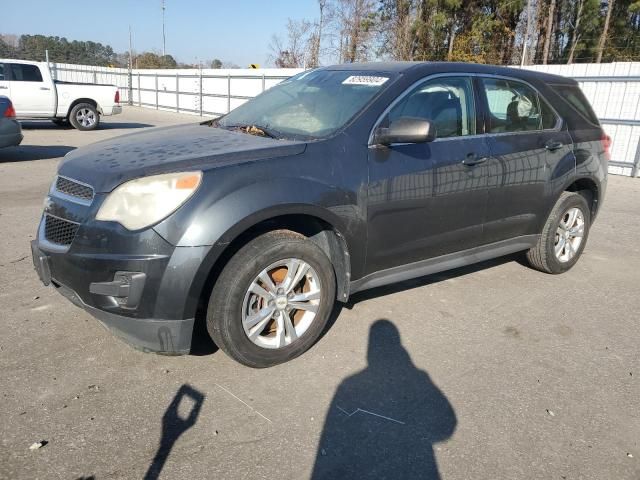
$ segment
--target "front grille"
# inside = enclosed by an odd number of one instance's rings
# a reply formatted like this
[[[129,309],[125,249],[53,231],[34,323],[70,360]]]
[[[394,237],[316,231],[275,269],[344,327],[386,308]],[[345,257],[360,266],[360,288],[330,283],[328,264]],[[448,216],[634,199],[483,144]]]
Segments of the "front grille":
[[[44,234],[46,239],[50,242],[60,245],[69,246],[72,242],[76,234],[79,227],[79,224],[50,215],[46,214],[45,217],[45,230]]]
[[[58,176],[56,180],[55,186],[56,190],[67,195],[73,196],[81,199],[90,201],[93,199],[94,193],[93,188],[87,185],[82,184],[62,176]]]

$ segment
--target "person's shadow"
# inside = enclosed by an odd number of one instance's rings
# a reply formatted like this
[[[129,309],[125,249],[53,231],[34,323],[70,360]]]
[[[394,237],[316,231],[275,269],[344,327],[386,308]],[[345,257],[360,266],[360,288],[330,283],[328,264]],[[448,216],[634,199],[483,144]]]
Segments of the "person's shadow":
[[[328,411],[319,445],[312,476],[316,480],[345,478],[416,479],[432,480],[440,478],[433,448],[434,443],[444,441],[453,435],[457,422],[454,410],[446,397],[430,379],[427,373],[416,368],[402,345],[397,328],[389,320],[377,320],[371,328],[368,349],[368,365],[365,369],[346,379],[339,386]]]

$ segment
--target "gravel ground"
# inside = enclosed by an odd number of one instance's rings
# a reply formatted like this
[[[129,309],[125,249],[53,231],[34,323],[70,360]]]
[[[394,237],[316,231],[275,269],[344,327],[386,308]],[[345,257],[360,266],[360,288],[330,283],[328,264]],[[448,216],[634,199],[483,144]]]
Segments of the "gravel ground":
[[[293,362],[266,370],[252,370],[234,363],[203,336],[193,355],[170,358],[137,352],[113,337],[99,323],[39,282],[31,265],[29,242],[35,233],[44,197],[61,156],[74,147],[152,126],[198,121],[197,117],[127,107],[122,115],[105,120],[103,129],[88,133],[58,128],[47,122],[25,122],[24,146],[0,151],[0,353],[0,479],[151,478],[362,478],[367,471],[371,478],[516,479],[640,479],[640,356],[638,346],[638,298],[640,274],[640,180],[611,176],[605,203],[581,261],[567,274],[552,277],[527,268],[514,256],[359,294],[340,312],[326,335],[312,350]],[[31,451],[29,446],[44,439],[46,445]]]

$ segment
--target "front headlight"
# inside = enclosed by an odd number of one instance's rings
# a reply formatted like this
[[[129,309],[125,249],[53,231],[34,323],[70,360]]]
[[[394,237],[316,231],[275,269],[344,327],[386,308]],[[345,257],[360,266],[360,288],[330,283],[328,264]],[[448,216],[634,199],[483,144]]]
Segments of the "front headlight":
[[[96,215],[97,220],[118,222],[130,230],[138,230],[158,222],[168,216],[176,210],[192,196],[201,184],[202,172],[182,172],[151,176],[132,180],[122,184],[109,194]]]

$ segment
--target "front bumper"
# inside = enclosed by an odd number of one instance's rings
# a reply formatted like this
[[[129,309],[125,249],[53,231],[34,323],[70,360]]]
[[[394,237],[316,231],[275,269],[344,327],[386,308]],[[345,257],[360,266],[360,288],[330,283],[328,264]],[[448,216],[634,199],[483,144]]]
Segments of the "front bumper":
[[[61,294],[96,318],[114,334],[136,348],[144,351],[175,355],[188,353],[190,349],[195,315],[200,293],[200,269],[210,247],[173,247],[151,229],[141,232],[129,232],[121,226],[92,221],[80,225],[72,244],[67,249],[51,244],[45,237],[44,216],[36,240],[31,242],[34,267],[43,283],[53,285]]]

